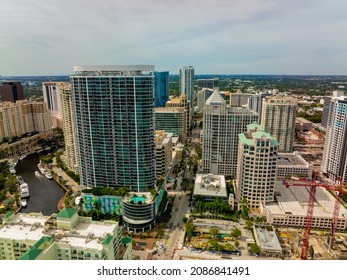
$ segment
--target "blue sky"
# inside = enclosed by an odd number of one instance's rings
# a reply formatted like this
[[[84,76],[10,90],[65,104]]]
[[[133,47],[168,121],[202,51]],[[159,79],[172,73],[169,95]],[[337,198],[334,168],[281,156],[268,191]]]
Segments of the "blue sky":
[[[39,75],[72,74],[74,65],[154,64],[159,71],[168,70],[172,73],[177,73],[182,65],[193,65],[197,74],[211,73],[220,74],[226,73],[245,74],[330,74],[347,75],[347,0],[197,0],[193,1],[185,0],[166,1],[162,0],[105,0],[97,1],[75,0],[0,0],[0,75]]]

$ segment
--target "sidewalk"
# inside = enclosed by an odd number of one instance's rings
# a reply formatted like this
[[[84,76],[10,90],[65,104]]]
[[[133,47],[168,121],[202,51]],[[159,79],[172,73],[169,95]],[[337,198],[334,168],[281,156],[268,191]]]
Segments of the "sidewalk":
[[[51,168],[53,172],[54,172],[59,176],[63,177],[63,180],[68,182],[65,183],[75,192],[77,192],[81,191],[81,187],[72,179],[60,168],[56,165],[56,159],[57,158],[53,157],[53,161],[50,165]]]

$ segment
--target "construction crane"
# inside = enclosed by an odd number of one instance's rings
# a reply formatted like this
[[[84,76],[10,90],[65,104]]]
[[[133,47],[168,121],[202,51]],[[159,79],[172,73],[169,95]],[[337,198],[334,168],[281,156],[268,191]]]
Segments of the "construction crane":
[[[309,245],[309,240],[310,232],[312,224],[313,215],[316,192],[317,187],[325,188],[326,189],[335,192],[336,196],[334,207],[332,220],[331,239],[331,243],[332,245],[335,239],[335,234],[337,226],[339,211],[340,213],[341,198],[342,194],[347,194],[347,190],[342,188],[342,183],[332,186],[316,181],[316,177],[315,174],[312,180],[294,177],[291,177],[291,180],[283,180],[287,188],[294,186],[309,187],[309,196],[305,227],[301,255],[301,259],[306,261]]]

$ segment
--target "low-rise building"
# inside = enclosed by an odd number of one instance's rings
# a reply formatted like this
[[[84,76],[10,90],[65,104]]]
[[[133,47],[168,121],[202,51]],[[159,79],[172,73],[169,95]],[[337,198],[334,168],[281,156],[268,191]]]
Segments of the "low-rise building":
[[[222,200],[228,201],[228,199],[225,179],[224,175],[202,174],[196,174],[196,176],[193,195],[193,200],[195,200],[198,196],[202,197],[206,201],[213,201],[218,198]]]
[[[295,227],[305,227],[309,197],[309,189],[305,187],[295,186],[291,186],[288,188],[280,181],[276,181],[275,188],[275,201],[270,203],[261,203],[261,210],[266,217],[268,223],[276,226]],[[312,228],[323,229],[330,229],[331,227],[333,214],[335,203],[335,197],[324,188],[317,188],[315,199],[314,210],[312,216]],[[337,230],[347,230],[347,209],[341,204],[337,222]]]
[[[297,117],[296,119],[295,126],[296,130],[303,131],[310,131],[313,127],[313,123],[310,121],[306,119],[301,117]]]
[[[289,176],[304,177],[306,177],[311,178],[312,174],[312,168],[310,164],[297,152],[292,152],[294,153],[279,153],[278,155],[277,166],[277,179],[282,179]]]
[[[265,257],[274,257],[278,258],[282,256],[283,252],[282,248],[279,241],[278,237],[276,233],[271,225],[264,225],[258,224],[260,225],[255,225],[253,226],[253,230],[255,238],[257,244],[260,248],[261,252],[260,254]]]
[[[7,260],[101,260],[131,259],[132,244],[123,239],[121,229],[117,222],[111,221],[95,222],[89,217],[83,217],[79,216],[76,209],[72,208],[65,208],[57,214],[46,216],[36,213],[22,214],[17,214],[10,212],[3,218],[3,222],[0,228],[0,259]]]

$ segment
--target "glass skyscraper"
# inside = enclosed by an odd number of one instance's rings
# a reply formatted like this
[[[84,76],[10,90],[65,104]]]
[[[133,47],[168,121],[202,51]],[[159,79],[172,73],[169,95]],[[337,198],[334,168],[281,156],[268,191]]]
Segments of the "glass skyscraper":
[[[165,103],[169,100],[169,71],[161,72],[154,71],[154,89],[155,107],[165,107]]]
[[[95,187],[128,187],[134,192],[147,191],[155,186],[155,139],[153,106],[154,66],[148,65],[124,65],[120,66],[74,66],[75,74],[70,77],[73,89],[73,99],[77,146],[79,161],[79,173],[82,186]]]

